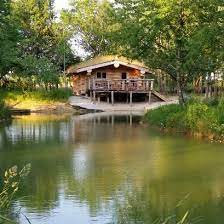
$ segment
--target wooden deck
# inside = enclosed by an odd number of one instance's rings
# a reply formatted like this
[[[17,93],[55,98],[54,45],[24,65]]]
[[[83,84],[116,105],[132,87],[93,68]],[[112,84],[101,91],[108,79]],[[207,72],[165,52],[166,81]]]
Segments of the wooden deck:
[[[138,93],[136,92],[144,93],[148,93],[153,90],[153,86],[154,80],[152,79],[117,79],[113,80],[103,79],[91,79],[93,80],[89,80],[89,89],[90,91],[103,92],[113,92],[111,91],[118,92],[129,92]]]

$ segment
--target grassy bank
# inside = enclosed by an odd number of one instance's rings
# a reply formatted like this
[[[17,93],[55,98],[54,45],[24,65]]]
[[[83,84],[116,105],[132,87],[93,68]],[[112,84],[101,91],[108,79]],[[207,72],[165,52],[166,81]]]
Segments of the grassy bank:
[[[151,125],[159,127],[165,130],[185,133],[186,134],[190,134],[198,137],[207,138],[213,140],[220,141],[224,142],[224,99],[214,99],[207,101],[196,99],[191,99],[185,106],[177,105],[171,105],[163,106],[151,111],[147,112],[144,117],[144,121],[145,121]]]
[[[68,100],[69,96],[71,96],[73,92],[69,89],[57,89],[49,91],[44,90],[26,91],[18,91],[20,90],[13,91],[9,90],[11,91],[1,89],[0,92],[0,100],[5,102],[6,105],[10,107],[21,109],[29,109],[34,110],[44,106],[49,106],[54,105],[58,103],[66,103]]]

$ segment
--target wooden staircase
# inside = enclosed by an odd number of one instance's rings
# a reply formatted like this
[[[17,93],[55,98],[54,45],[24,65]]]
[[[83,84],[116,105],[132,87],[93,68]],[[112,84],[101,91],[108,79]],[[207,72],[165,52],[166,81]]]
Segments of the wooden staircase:
[[[167,102],[168,101],[167,98],[158,92],[154,90],[152,91],[152,95],[153,95],[160,100],[164,102]]]

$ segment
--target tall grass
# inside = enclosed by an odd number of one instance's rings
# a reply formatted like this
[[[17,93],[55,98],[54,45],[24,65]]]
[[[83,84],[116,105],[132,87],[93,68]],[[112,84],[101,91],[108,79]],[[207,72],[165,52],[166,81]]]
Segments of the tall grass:
[[[8,216],[10,205],[11,207],[12,200],[17,192],[19,188],[21,182],[23,178],[27,176],[29,174],[31,167],[30,163],[29,165],[28,163],[24,168],[19,171],[17,167],[18,166],[15,166],[5,171],[3,180],[1,185],[3,186],[0,189],[0,223],[2,223],[2,221],[9,222],[11,222]]]

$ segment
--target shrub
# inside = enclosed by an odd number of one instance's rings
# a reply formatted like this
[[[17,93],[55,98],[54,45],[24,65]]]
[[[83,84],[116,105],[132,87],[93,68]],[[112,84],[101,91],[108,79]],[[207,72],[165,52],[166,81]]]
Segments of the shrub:
[[[199,134],[202,136],[206,136],[218,138],[220,139],[220,135],[224,137],[224,100],[219,101],[218,106],[209,106],[198,99],[192,98],[187,102],[186,106],[174,105],[169,105],[163,106],[151,111],[148,111],[145,116],[144,119],[152,125],[158,126],[158,127],[175,129],[182,132],[189,132],[193,134]]]
[[[196,104],[191,104],[187,106],[186,114],[185,116],[186,126],[190,131],[202,133],[208,133],[214,130],[215,130],[216,127],[218,122],[213,109],[208,107],[206,104],[202,103],[198,103]]]
[[[219,102],[217,107],[216,110],[216,115],[218,119],[219,124],[224,124],[224,98],[222,98]]]
[[[146,120],[151,124],[154,125],[159,126],[164,128],[168,128],[171,123],[172,117],[176,115],[175,114],[181,113],[183,110],[182,106],[173,104],[171,105],[162,106],[154,110],[151,110],[147,112],[144,118]]]

